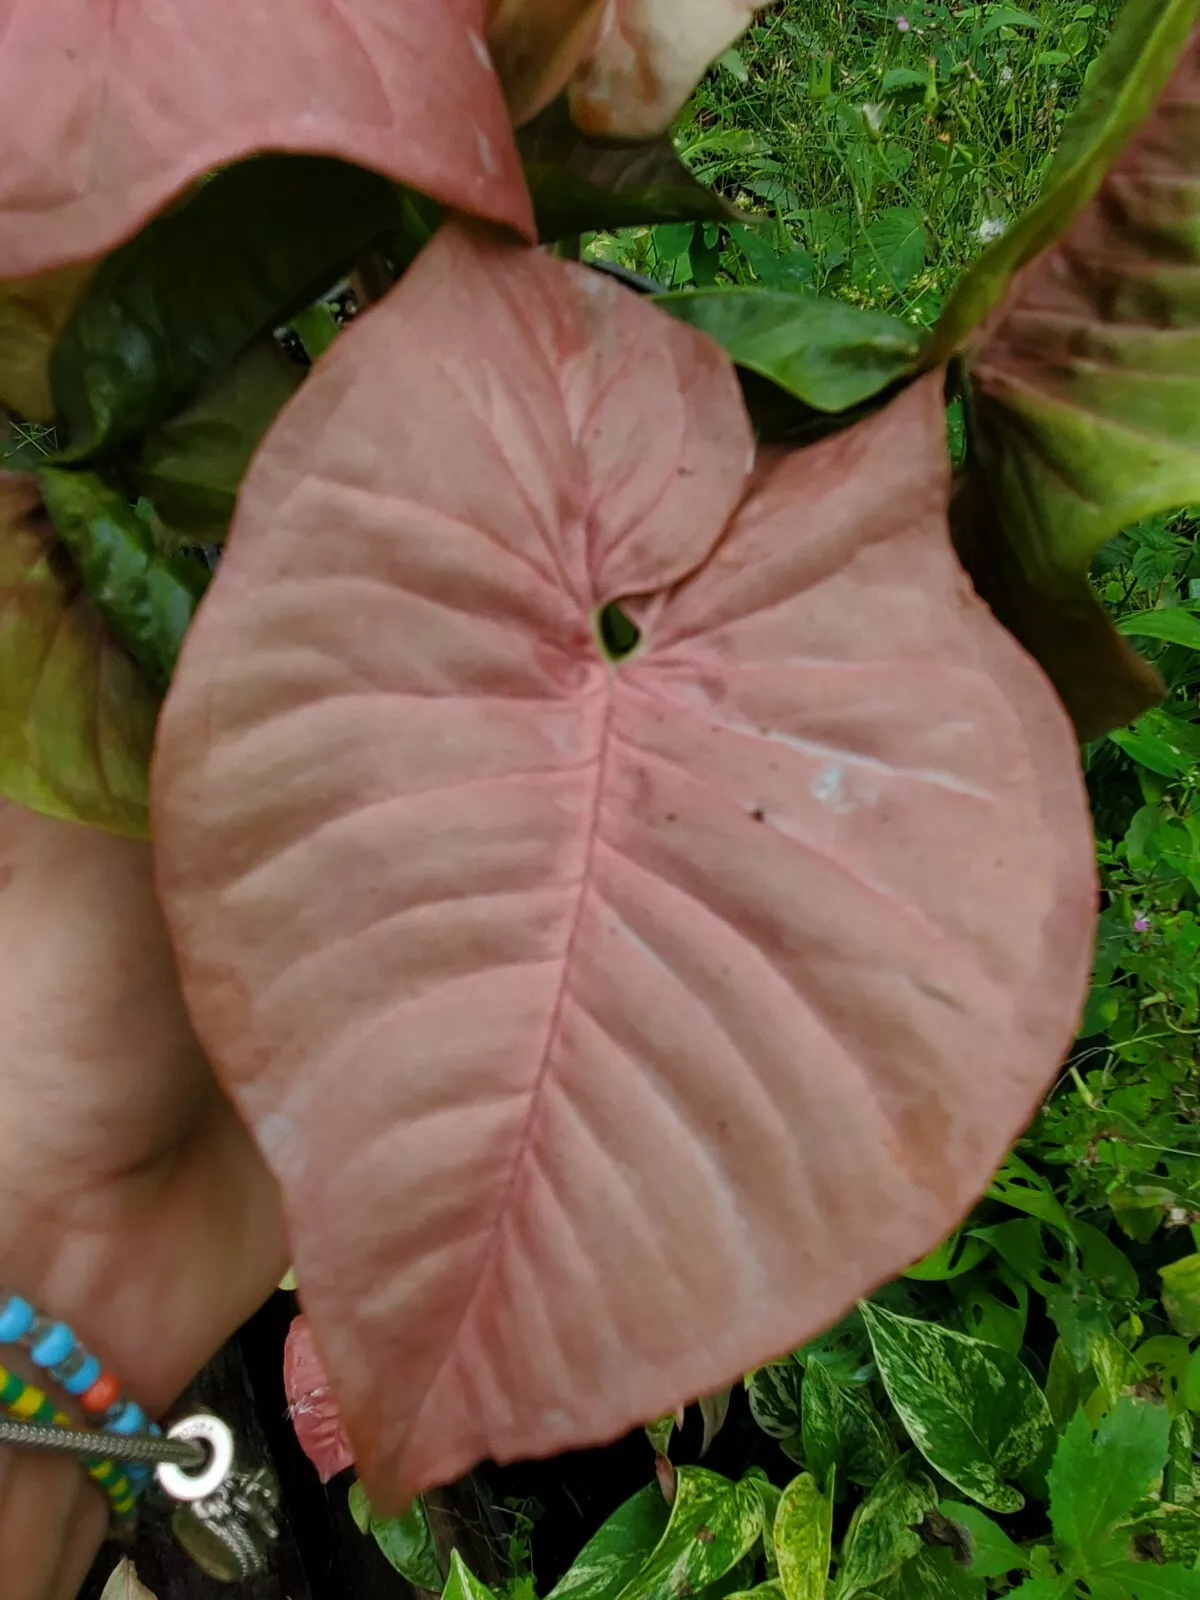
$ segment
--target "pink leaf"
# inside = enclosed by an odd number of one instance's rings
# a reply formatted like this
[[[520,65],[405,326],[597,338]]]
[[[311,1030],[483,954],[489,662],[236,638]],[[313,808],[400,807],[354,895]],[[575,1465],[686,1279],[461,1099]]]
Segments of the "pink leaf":
[[[1060,1062],[1087,982],[1094,898],[1091,832],[1071,731],[1046,682],[973,594],[949,550],[941,376],[933,375],[858,427],[752,472],[750,431],[730,364],[715,345],[596,273],[462,229],[446,228],[395,291],[341,339],[268,436],[245,485],[231,547],[187,644],[162,723],[154,784],[159,879],[194,1021],[283,1184],[305,1300],[373,1500],[394,1506],[488,1455],[504,1460],[608,1439],[795,1345],[935,1245],[978,1195]],[[636,596],[642,646],[617,666],[598,648],[597,611]]]
[[[299,1442],[324,1484],[355,1463],[354,1451],[342,1427],[338,1407],[314,1344],[307,1317],[299,1316],[293,1320],[285,1345],[284,1356],[284,1381],[290,1416]]]
[[[152,214],[206,170],[263,150],[326,154],[375,168],[450,205],[532,231],[529,206],[501,92],[482,39],[488,0],[268,0],[232,7],[206,0],[127,0],[119,6],[90,0],[0,0],[0,278],[17,277],[102,254],[135,232]]]

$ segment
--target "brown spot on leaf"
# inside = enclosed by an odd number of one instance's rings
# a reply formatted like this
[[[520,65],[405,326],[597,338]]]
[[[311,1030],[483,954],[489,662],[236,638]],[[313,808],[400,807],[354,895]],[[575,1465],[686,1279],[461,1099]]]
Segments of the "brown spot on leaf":
[[[697,1529],[696,1536],[697,1541],[703,1544],[708,1544],[714,1542],[715,1535],[707,1525],[702,1525]]]

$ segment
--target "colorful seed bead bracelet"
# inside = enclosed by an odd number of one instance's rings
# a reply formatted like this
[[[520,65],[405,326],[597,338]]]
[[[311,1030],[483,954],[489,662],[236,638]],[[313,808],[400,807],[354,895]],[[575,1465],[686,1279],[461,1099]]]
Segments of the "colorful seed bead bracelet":
[[[41,1390],[26,1382],[4,1367],[0,1365],[0,1407],[16,1420],[73,1428],[72,1419],[56,1407]],[[127,1470],[113,1462],[84,1459],[82,1465],[93,1480],[108,1496],[114,1516],[125,1519],[136,1509],[137,1490],[131,1481]]]
[[[91,1425],[111,1434],[160,1433],[138,1405],[124,1396],[119,1378],[103,1368],[99,1360],[79,1341],[68,1325],[42,1316],[23,1298],[0,1291],[0,1345],[14,1345],[25,1349],[36,1366],[45,1371],[65,1392],[77,1400]],[[132,1463],[122,1472],[136,1497],[149,1481],[150,1468]]]

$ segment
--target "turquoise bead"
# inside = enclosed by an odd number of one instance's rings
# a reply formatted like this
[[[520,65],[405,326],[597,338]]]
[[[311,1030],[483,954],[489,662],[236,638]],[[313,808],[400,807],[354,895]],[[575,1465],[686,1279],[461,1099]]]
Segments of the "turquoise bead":
[[[75,1335],[69,1327],[61,1322],[52,1326],[30,1350],[33,1361],[41,1368],[52,1368],[66,1359],[76,1346]]]
[[[10,1344],[18,1342],[32,1326],[37,1315],[33,1307],[19,1297],[13,1295],[0,1310],[0,1344]]]
[[[144,1430],[147,1425],[147,1419],[141,1408],[131,1401],[126,1401],[124,1407],[117,1416],[104,1424],[104,1431],[116,1434],[133,1434]]]
[[[82,1395],[100,1377],[102,1368],[98,1358],[88,1353],[78,1371],[72,1376],[64,1377],[60,1380],[65,1390],[73,1396]]]

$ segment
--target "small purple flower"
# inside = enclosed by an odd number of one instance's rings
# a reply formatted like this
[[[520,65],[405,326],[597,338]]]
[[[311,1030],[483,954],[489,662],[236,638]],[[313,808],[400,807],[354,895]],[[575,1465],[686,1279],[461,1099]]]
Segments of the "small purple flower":
[[[896,28],[902,33],[910,31],[911,25],[905,16],[901,15],[896,17]]]
[[[1151,926],[1150,919],[1143,915],[1136,918],[1133,923],[1133,927],[1134,931],[1141,933],[1149,932]]]

